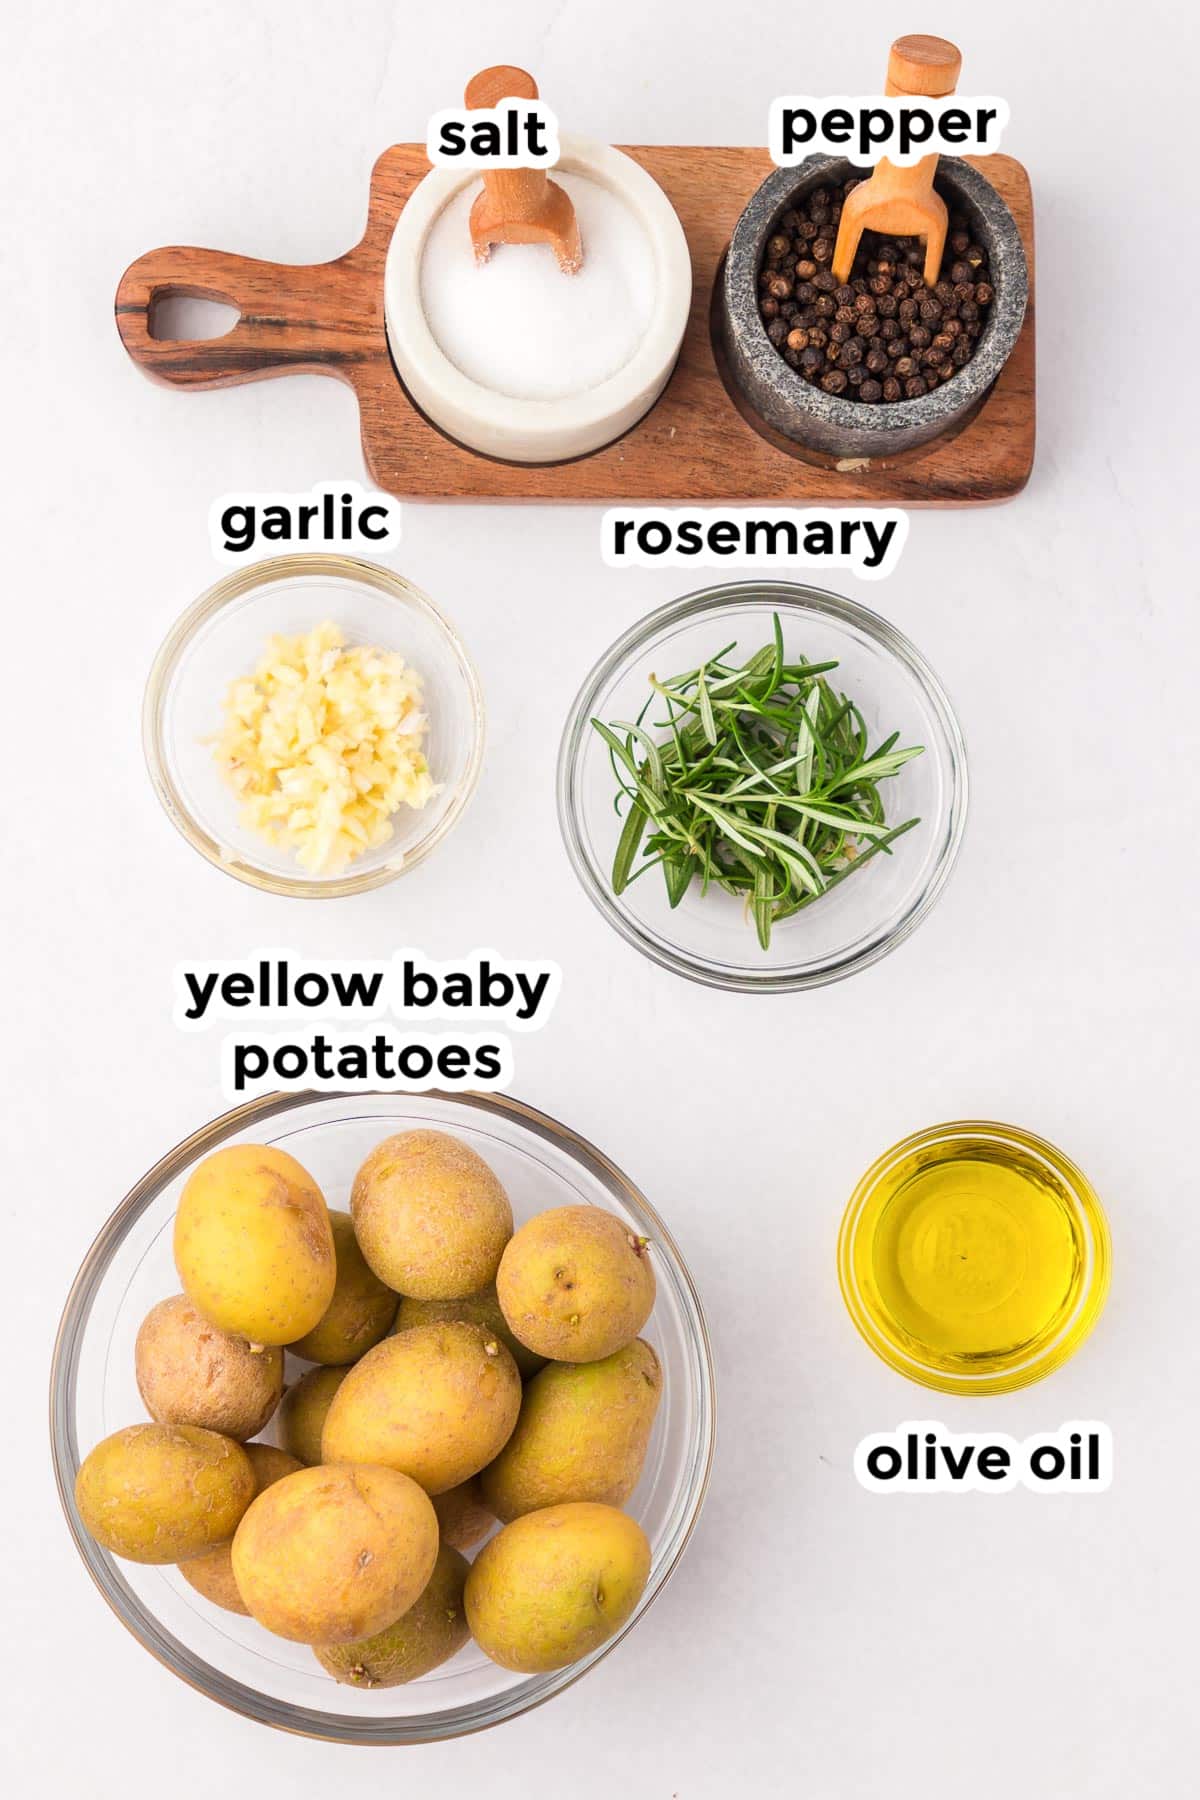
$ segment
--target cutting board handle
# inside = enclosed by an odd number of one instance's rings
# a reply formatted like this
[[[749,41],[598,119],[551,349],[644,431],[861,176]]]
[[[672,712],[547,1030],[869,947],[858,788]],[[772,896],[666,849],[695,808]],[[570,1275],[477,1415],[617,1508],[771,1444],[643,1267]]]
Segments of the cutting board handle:
[[[297,372],[329,374],[350,382],[353,365],[377,353],[381,301],[345,259],[317,265],[278,264],[206,249],[175,246],[150,251],[132,264],[120,281],[115,300],[116,324],[128,355],[151,379],[185,389],[219,388]],[[235,306],[240,316],[230,331],[215,338],[182,340],[152,336],[156,304],[166,297],[198,298]]]

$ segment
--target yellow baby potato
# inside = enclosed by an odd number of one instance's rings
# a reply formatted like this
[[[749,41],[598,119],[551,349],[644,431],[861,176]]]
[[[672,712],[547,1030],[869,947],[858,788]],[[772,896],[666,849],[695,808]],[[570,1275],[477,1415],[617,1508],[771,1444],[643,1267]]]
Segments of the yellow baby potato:
[[[392,1624],[418,1600],[433,1571],[439,1549],[437,1520],[427,1494],[407,1477],[384,1467],[339,1466],[303,1469],[272,1484],[254,1500],[237,1530],[231,1551],[236,1586],[252,1617],[278,1636],[310,1645],[346,1643],[372,1636]]]
[[[388,1137],[371,1152],[356,1174],[351,1195],[351,1211],[362,1254],[378,1278],[399,1293],[422,1299],[452,1299],[474,1294],[491,1282],[513,1229],[512,1209],[504,1189],[490,1167],[468,1145],[441,1131],[415,1130]]]
[[[528,1350],[512,1333],[500,1307],[494,1282],[476,1294],[451,1300],[424,1300],[406,1296],[401,1299],[392,1330],[397,1332],[421,1325],[461,1320],[478,1324],[498,1337],[513,1357],[524,1381],[544,1366],[545,1359]]]
[[[395,1318],[399,1297],[373,1274],[361,1253],[348,1212],[330,1211],[336,1262],[336,1279],[333,1297],[324,1316],[312,1330],[288,1347],[301,1359],[325,1365],[344,1365],[354,1362],[387,1334]]]
[[[180,1573],[205,1599],[226,1610],[245,1615],[249,1613],[238,1591],[232,1568],[231,1543],[226,1543],[199,1557],[180,1563]],[[255,1476],[256,1495],[286,1475],[299,1471],[303,1465],[295,1458],[271,1445],[252,1443],[244,1446]]]
[[[283,1352],[276,1347],[253,1351],[245,1339],[231,1336],[211,1324],[184,1295],[176,1295],[154,1306],[139,1328],[135,1348],[135,1371],[139,1392],[152,1418],[162,1424],[191,1424],[244,1441],[256,1435],[274,1414],[283,1390]]]
[[[175,1563],[201,1554],[231,1539],[255,1492],[255,1476],[243,1447],[231,1439],[198,1427],[139,1424],[116,1432],[97,1445],[80,1466],[75,1487],[76,1503],[84,1525],[105,1548],[127,1560],[149,1564]]]
[[[470,1565],[458,1551],[443,1544],[431,1577],[421,1596],[396,1622],[373,1637],[361,1641],[317,1648],[315,1653],[322,1666],[341,1683],[366,1689],[391,1687],[411,1682],[447,1661],[470,1638],[462,1595]]]
[[[176,1216],[174,1238],[175,1261],[186,1294],[201,1313],[222,1331],[245,1338],[253,1345],[283,1346],[297,1341],[321,1321],[334,1295],[336,1272],[333,1238],[326,1203],[317,1185],[296,1160],[278,1148],[234,1144],[213,1152],[198,1165],[186,1182]]]
[[[524,1673],[545,1673],[565,1666],[596,1650],[628,1620],[644,1589],[650,1569],[650,1546],[639,1525],[615,1508],[591,1502],[556,1506],[527,1514],[507,1526],[480,1551],[466,1583],[465,1600],[472,1635],[489,1657],[505,1668]]]
[[[647,1242],[616,1216],[593,1206],[573,1205],[542,1212],[523,1225],[506,1247],[496,1278],[499,1301],[510,1328],[524,1345],[549,1360],[586,1363],[608,1357],[638,1336],[654,1305],[656,1286]]]
[[[573,1501],[593,1501],[619,1507],[633,1492],[638,1482],[661,1395],[661,1370],[654,1350],[640,1338],[602,1361],[579,1364],[549,1364],[526,1385],[517,1427],[498,1457],[484,1470],[480,1481],[487,1506],[504,1522],[539,1509]]]
[[[439,1494],[469,1479],[496,1456],[512,1432],[520,1408],[521,1382],[513,1360],[498,1339],[477,1325],[456,1322],[414,1328],[385,1339],[347,1372],[326,1417],[322,1447],[323,1462],[378,1463],[411,1476],[430,1494]]]
[[[475,1475],[466,1481],[432,1498],[439,1525],[442,1543],[461,1552],[469,1550],[485,1537],[495,1522],[495,1517],[484,1501],[480,1477]]]
[[[303,1464],[312,1466],[322,1462],[322,1440],[325,1421],[334,1397],[349,1370],[341,1367],[318,1367],[309,1370],[286,1392],[280,1410],[279,1433],[284,1449]]]

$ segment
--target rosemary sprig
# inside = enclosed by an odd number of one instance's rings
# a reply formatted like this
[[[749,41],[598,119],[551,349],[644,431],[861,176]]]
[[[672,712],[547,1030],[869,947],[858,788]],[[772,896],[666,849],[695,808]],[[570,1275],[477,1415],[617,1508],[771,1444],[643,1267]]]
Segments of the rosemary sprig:
[[[921,822],[916,818],[889,826],[879,788],[923,748],[897,748],[898,733],[871,750],[863,713],[827,681],[838,662],[788,661],[779,618],[774,616],[772,641],[739,666],[729,660],[737,644],[728,644],[702,665],[664,682],[651,676],[651,695],[635,721],[591,722],[607,745],[618,789],[614,805],[624,817],[611,875],[617,895],[651,868],[661,867],[670,905],[677,907],[695,880],[704,894],[714,885],[743,898],[763,950],[769,947],[772,927],[820,898]]]

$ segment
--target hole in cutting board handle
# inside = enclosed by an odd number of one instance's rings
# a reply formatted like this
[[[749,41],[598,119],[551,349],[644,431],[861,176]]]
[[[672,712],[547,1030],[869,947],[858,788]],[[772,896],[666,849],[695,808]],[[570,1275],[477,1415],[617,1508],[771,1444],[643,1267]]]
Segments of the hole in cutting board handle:
[[[203,341],[220,339],[230,334],[241,318],[240,309],[231,304],[190,294],[177,290],[164,289],[154,294],[149,308],[147,325],[149,336],[156,341]]]

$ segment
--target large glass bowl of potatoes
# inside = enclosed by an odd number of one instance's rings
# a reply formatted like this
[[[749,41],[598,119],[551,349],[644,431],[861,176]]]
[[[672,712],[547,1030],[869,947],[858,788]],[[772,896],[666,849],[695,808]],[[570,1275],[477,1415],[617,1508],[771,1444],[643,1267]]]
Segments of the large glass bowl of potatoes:
[[[329,1740],[381,1744],[423,1743],[475,1731],[523,1713],[571,1685],[629,1632],[676,1568],[704,1501],[714,1444],[714,1377],[703,1311],[682,1257],[654,1209],[603,1154],[563,1125],[504,1095],[276,1095],[234,1109],[171,1150],[124,1198],[86,1256],[66,1304],[54,1357],[51,1400],[54,1469],[68,1523],[86,1568],[117,1616],[159,1661],[212,1699],[265,1724]]]

